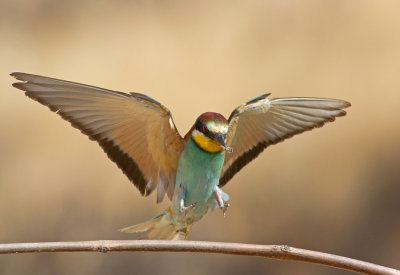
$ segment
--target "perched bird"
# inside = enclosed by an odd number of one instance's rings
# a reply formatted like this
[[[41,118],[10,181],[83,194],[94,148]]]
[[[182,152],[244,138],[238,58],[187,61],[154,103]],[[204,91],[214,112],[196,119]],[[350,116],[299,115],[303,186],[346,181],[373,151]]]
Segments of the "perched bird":
[[[351,105],[343,100],[319,98],[276,98],[268,99],[269,94],[264,94],[250,100],[234,109],[228,119],[218,113],[209,112],[201,114],[187,134],[182,138],[176,128],[169,110],[153,98],[139,93],[124,93],[72,82],[24,73],[12,73],[11,75],[22,82],[16,82],[12,86],[24,91],[27,96],[47,106],[93,140],[97,141],[111,160],[115,162],[118,166],[139,190],[143,196],[147,196],[157,189],[157,202],[161,202],[166,193],[172,205],[155,218],[140,224],[121,229],[124,232],[141,232],[151,239],[186,239],[191,226],[210,210],[220,208],[224,214],[229,205],[227,202],[230,197],[220,189],[247,164],[258,156],[265,148],[305,131],[315,128],[346,114],[343,109]]]

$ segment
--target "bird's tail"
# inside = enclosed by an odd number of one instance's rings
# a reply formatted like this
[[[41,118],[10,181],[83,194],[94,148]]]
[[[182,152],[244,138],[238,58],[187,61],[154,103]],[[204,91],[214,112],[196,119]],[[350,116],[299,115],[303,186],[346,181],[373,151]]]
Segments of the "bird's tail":
[[[164,211],[163,213],[156,217],[152,219],[142,223],[120,229],[119,231],[127,233],[142,233],[145,238],[153,240],[186,240],[187,236],[191,226],[181,229],[177,229],[175,225],[172,222],[170,218],[170,214],[168,211]]]

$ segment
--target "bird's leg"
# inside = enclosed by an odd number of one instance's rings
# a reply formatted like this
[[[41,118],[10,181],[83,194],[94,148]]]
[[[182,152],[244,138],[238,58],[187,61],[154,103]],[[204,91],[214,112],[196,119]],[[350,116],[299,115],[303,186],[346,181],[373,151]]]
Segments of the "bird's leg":
[[[219,207],[222,211],[223,212],[223,216],[226,217],[226,212],[230,204],[223,200],[222,197],[222,190],[218,187],[216,187],[214,191],[214,194]]]
[[[188,212],[192,210],[196,205],[198,203],[194,203],[186,207],[184,204],[185,196],[185,190],[182,184],[179,185],[178,195],[177,199],[179,200],[180,206],[180,211],[186,216]]]

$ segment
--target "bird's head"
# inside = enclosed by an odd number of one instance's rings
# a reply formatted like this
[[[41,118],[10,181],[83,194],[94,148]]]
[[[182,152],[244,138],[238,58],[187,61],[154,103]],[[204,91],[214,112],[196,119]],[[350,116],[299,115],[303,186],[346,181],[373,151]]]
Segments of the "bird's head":
[[[228,122],[225,117],[220,114],[211,112],[206,112],[199,116],[196,121],[192,129],[191,134],[192,139],[199,147],[205,151],[212,153],[228,150],[231,150],[226,144],[226,139],[228,131]]]

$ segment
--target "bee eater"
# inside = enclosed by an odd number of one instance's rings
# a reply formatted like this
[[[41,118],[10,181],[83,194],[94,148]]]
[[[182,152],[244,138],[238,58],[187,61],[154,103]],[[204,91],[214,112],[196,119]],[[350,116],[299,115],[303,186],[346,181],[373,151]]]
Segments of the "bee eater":
[[[228,119],[219,113],[207,112],[200,115],[186,135],[182,137],[177,130],[169,110],[155,99],[140,93],[125,93],[67,81],[24,73],[12,73],[11,75],[21,82],[16,82],[12,86],[24,91],[27,96],[48,107],[69,122],[92,140],[97,141],[107,155],[123,172],[138,189],[143,196],[148,196],[157,188],[157,202],[161,202],[166,193],[172,204],[158,216],[146,222],[121,229],[124,232],[144,233],[148,239],[186,239],[191,226],[210,210],[220,208],[224,215],[229,205],[227,202],[229,198],[221,189],[233,176],[268,147],[300,133],[315,128],[346,114],[343,109],[350,106],[348,102],[336,99],[299,97],[287,98],[268,98],[269,94],[263,94],[248,101],[234,109]]]

